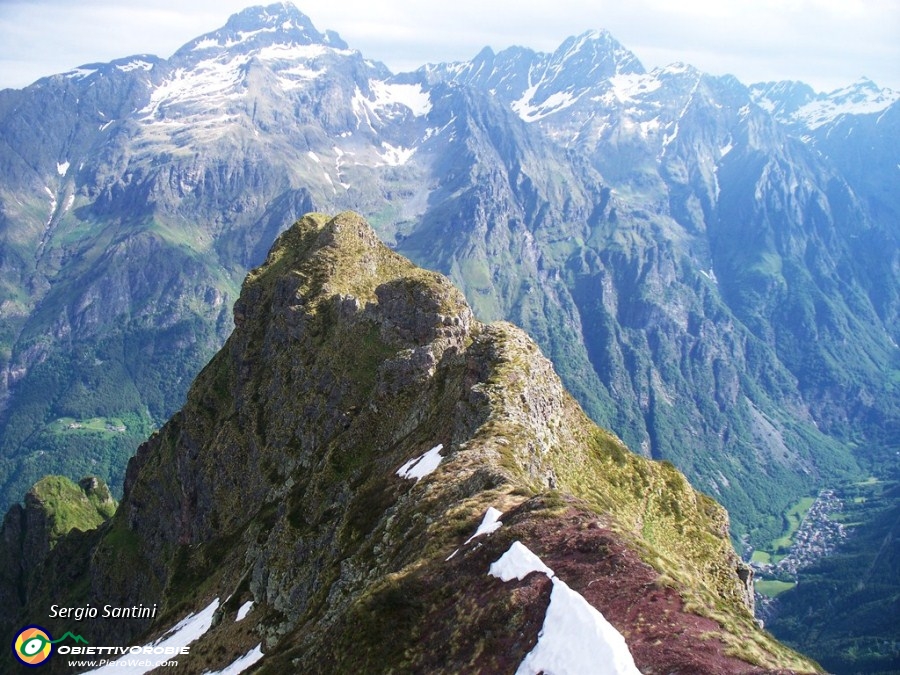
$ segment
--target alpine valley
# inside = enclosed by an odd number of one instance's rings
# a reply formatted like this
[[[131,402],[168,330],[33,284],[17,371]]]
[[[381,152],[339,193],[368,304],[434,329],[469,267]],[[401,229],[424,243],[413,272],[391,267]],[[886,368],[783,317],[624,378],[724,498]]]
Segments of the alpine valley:
[[[388,647],[370,617],[390,610],[409,641],[395,669],[432,667],[413,654],[420,618],[436,624],[457,598],[451,594],[410,601],[415,591],[452,574],[433,562],[493,501],[548,551],[555,550],[540,518],[561,519],[553,533],[602,530],[606,548],[632,552],[691,608],[702,606],[725,632],[728,655],[765,668],[812,669],[742,622],[727,568],[738,569],[706,534],[726,530],[740,547],[773,552],[796,504],[826,488],[847,490],[871,476],[890,502],[900,449],[900,96],[865,79],[827,95],[795,82],[746,84],[677,64],[650,72],[606,31],[569,38],[552,55],[517,47],[395,75],[284,3],[245,10],[165,59],[145,54],[79,68],[0,95],[0,507],[13,506],[4,535],[20,572],[34,553],[48,569],[90,585],[71,592],[78,601],[113,592],[119,605],[161,601],[168,621],[233,584],[232,604],[251,596],[267,608],[235,645],[261,634],[266,654],[277,645],[322,656],[326,641],[360,627],[372,660]],[[562,402],[538,406],[528,395],[502,415],[469,392],[506,362],[544,363],[502,319],[530,335],[588,416],[646,458],[668,461],[729,510],[731,527],[668,466],[596,447],[594,427],[568,413],[542,436],[533,418],[521,444],[505,431],[487,441],[500,462],[478,475],[462,448],[509,416],[551,414]],[[358,211],[390,249],[450,279],[466,302],[445,289],[418,309],[402,309],[417,296],[364,255],[339,278],[301,257],[281,270],[287,240],[309,254],[313,235],[340,223],[304,213]],[[887,586],[849,602],[836,652],[872,655],[871,673],[900,667],[880,657],[896,651],[897,627],[876,621],[854,636],[854,608],[899,601],[898,577],[886,567]],[[585,451],[630,468],[616,485],[660,486],[664,507],[586,486],[596,469],[573,470]],[[454,477],[428,476],[401,497],[401,481],[378,483],[430,443],[445,446]],[[864,524],[877,561],[897,560],[892,501]],[[290,368],[277,348],[291,341],[353,355]],[[322,557],[317,572],[296,569],[283,548],[291,535]],[[307,319],[290,293],[321,293],[320,284],[341,286]],[[147,569],[129,583],[102,560],[126,553]],[[668,540],[702,533],[701,560],[717,560],[689,575],[690,546]],[[124,502],[112,520],[106,487],[47,476],[101,476]],[[510,544],[501,528],[478,555],[492,563]],[[374,409],[389,408],[387,391],[398,396],[396,418],[376,425]],[[460,647],[458,667],[477,663],[484,645]],[[251,273],[235,311],[241,282],[285,229],[261,271]],[[307,622],[324,622],[329,632],[302,642]],[[427,551],[404,549],[397,535],[422,537]],[[550,592],[531,578],[518,592],[542,598]],[[253,281],[286,273],[314,266],[295,281]],[[164,466],[174,462],[185,493],[169,485]],[[751,655],[735,647],[752,634],[761,651]],[[216,453],[251,463],[215,468]],[[807,651],[816,639],[791,633],[792,644]],[[24,590],[17,607],[34,608],[39,596]],[[10,571],[5,588],[35,584]],[[675,509],[675,530],[655,528]],[[171,418],[131,462],[138,444]],[[367,432],[386,450],[358,445]],[[434,312],[450,322],[432,335]],[[406,502],[419,490],[421,513]],[[811,652],[829,668],[830,651]],[[287,402],[290,385],[304,405]],[[142,583],[153,599],[134,597]],[[547,565],[564,570],[561,553]]]

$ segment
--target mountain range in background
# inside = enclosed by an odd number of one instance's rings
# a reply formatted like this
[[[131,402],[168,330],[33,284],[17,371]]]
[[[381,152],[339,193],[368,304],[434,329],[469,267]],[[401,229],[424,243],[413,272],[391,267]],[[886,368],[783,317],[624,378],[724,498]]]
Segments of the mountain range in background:
[[[730,510],[733,537],[759,550],[780,535],[788,508],[806,495],[873,474],[884,480],[900,445],[900,323],[899,96],[866,80],[825,95],[793,81],[747,85],[679,64],[646,72],[636,57],[605,31],[571,37],[550,55],[519,47],[396,75],[352,49],[333,32],[320,33],[297,8],[283,4],[248,9],[165,59],[143,55],[85,66],[0,95],[0,494],[8,507],[45,474],[102,475],[120,494],[127,460],[145,437],[183,405],[189,383],[229,335],[239,282],[280,232],[305,212],[353,209],[365,215],[383,241],[421,266],[445,273],[461,288],[479,320],[509,319],[532,335],[588,414],[642,455],[670,461]]]

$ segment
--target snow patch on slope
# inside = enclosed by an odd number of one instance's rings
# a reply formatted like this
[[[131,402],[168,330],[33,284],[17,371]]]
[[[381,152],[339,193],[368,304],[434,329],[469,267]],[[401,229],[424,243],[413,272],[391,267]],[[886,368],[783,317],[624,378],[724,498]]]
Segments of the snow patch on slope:
[[[541,559],[517,540],[504,555],[491,565],[489,574],[505,581],[524,578],[532,572],[545,573],[553,584],[550,601],[536,646],[523,660],[516,671],[517,675],[536,675],[540,673],[571,674],[590,673],[594,675],[640,675],[623,636],[582,596],[557,577]]]
[[[644,96],[660,89],[662,82],[655,72],[648,74],[626,73],[615,75],[609,79],[611,93],[620,103],[634,103],[641,102]]]
[[[413,479],[417,481],[436,470],[443,458],[439,453],[443,448],[443,444],[439,444],[422,455],[413,459],[406,463],[397,470],[396,474],[402,478]]]
[[[263,658],[263,653],[261,649],[261,643],[246,654],[235,661],[224,669],[216,672],[205,671],[203,675],[238,675]]]
[[[427,92],[423,91],[420,84],[391,84],[381,81],[370,81],[370,87],[375,97],[374,104],[376,108],[386,108],[397,104],[407,107],[416,117],[426,115],[431,111],[432,107],[430,96]]]
[[[97,72],[97,69],[85,68],[79,67],[66,72],[63,75],[69,79],[83,79],[92,75]]]
[[[556,575],[550,568],[546,566],[540,558],[520,542],[516,540],[502,557],[490,565],[489,574],[506,582],[513,579],[522,580],[530,573],[537,572],[545,574],[551,579]]]
[[[257,57],[261,60],[269,61],[284,60],[296,61],[299,60],[310,60],[322,56],[327,53],[335,50],[320,44],[301,45],[291,44],[275,44],[260,48],[257,52]]]
[[[254,605],[254,601],[251,600],[244,603],[238,610],[235,621],[240,621],[244,619],[248,614]]]
[[[592,606],[583,597],[557,578],[553,578],[553,588],[550,602],[536,647],[524,658],[517,671],[518,675],[544,673],[591,673],[595,675],[611,675],[640,674],[634,662],[623,636]]]
[[[809,129],[814,129],[834,121],[842,115],[861,115],[881,112],[900,99],[900,92],[895,92],[889,89],[877,89],[870,81],[863,81],[833,92],[810,102],[798,109],[794,117],[804,122]]]
[[[405,148],[401,146],[393,146],[386,142],[381,143],[384,152],[379,155],[384,165],[391,166],[400,166],[406,164],[411,157],[415,152],[415,148]]]
[[[117,69],[123,72],[130,72],[136,70],[150,71],[154,68],[154,64],[143,60],[138,59],[125,64],[117,65]]]
[[[126,654],[116,661],[97,669],[86,672],[90,674],[103,675],[142,675],[156,668],[161,664],[173,659],[173,653],[177,654],[182,649],[198,639],[208,631],[212,625],[213,615],[220,605],[217,597],[206,607],[196,614],[191,614],[186,617],[160,639],[143,647],[141,655],[133,654]],[[169,651],[169,654],[143,653],[146,648],[157,651]],[[130,665],[130,663],[139,663],[148,665]]]
[[[502,516],[502,512],[493,507],[489,507],[485,513],[482,520],[475,533],[464,542],[463,547],[467,545],[481,535],[489,535],[496,531],[502,526],[502,522],[498,519]],[[447,557],[445,561],[449,561],[458,554],[461,548],[457,548]]]
[[[502,512],[493,507],[489,507],[484,516],[481,523],[474,534],[463,543],[466,545],[476,538],[484,534],[491,534],[501,527],[503,523],[498,519],[502,516]]]
[[[423,90],[420,84],[395,84],[377,80],[370,80],[368,84],[370,95],[366,95],[357,87],[350,105],[360,124],[364,123],[374,130],[374,121],[381,121],[385,118],[390,118],[405,115],[407,110],[415,117],[427,115],[432,109],[432,103],[429,93]]]
[[[278,71],[278,81],[284,91],[289,91],[303,87],[307,83],[319,77],[325,71],[315,70],[303,64],[299,64],[290,68],[286,68]]]
[[[43,188],[48,195],[50,199],[49,215],[47,220],[45,224],[45,228],[49,228],[53,220],[53,216],[55,215],[58,203],[55,193],[48,187],[46,186]]]
[[[166,107],[176,104],[195,104],[198,111],[202,111],[204,116],[208,116],[209,112],[222,109],[225,102],[242,98],[243,94],[237,90],[243,78],[242,68],[249,60],[249,56],[239,56],[229,60],[212,59],[203,61],[190,70],[179,68],[166,79],[151,95],[150,102],[140,113],[146,120],[165,117]]]
[[[257,56],[261,61],[269,63],[276,75],[279,83],[284,91],[289,91],[303,87],[308,83],[320,77],[326,71],[315,66],[315,59],[337,50],[318,44],[304,45],[275,44],[258,49]]]
[[[542,81],[525,91],[521,98],[511,104],[512,109],[526,122],[532,122],[537,121],[549,115],[565,109],[574,104],[580,98],[566,91],[556,92],[547,97],[543,102],[536,104],[532,101]]]
[[[202,39],[197,41],[192,50],[195,51],[218,47],[229,49],[239,45],[245,44],[255,37],[263,34],[276,32],[278,28],[272,27],[266,27],[251,31],[240,31],[236,32],[234,37],[211,37]]]

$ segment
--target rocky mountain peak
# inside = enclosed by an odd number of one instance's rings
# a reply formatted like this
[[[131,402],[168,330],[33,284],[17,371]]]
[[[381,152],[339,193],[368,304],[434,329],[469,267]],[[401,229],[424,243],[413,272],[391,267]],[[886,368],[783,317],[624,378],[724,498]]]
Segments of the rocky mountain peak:
[[[882,88],[870,79],[866,77],[862,77],[850,85],[834,90],[828,96],[837,102],[863,103],[871,101],[880,102],[892,97],[891,90]]]
[[[616,40],[608,30],[589,30],[577,36],[567,38],[551,55],[548,68],[552,69],[564,67],[577,72],[590,80],[595,81],[600,78],[629,73],[641,74],[645,72],[644,67],[633,53]]]
[[[541,53],[516,45],[496,53],[486,47],[469,62],[425,67],[419,71],[428,81],[446,80],[487,89],[494,95],[505,101],[526,122],[536,121],[571,108],[584,106],[583,101],[606,88],[609,79],[618,76],[638,76],[645,73],[645,69],[635,55],[620,44],[607,30],[592,30],[567,38],[553,53]]]
[[[118,623],[84,620],[82,633],[114,643],[156,638],[190,613],[211,617],[189,658],[196,670],[261,659],[274,672],[304,671],[507,672],[526,660],[546,671],[612,651],[625,672],[651,672],[663,665],[689,672],[764,672],[778,668],[813,668],[759,631],[748,604],[750,573],[730,547],[725,510],[694,490],[671,465],[642,459],[588,420],[531,339],[509,323],[484,324],[474,319],[460,292],[442,275],[422,270],[381,244],[367,223],[354,213],[308,214],[280,235],[263,265],[248,275],[235,311],[236,331],[195,381],[184,408],[145,443],[130,463],[123,500],[113,519],[88,533],[66,536],[45,558],[42,586],[2,584],[4,626],[36,612],[48,595],[70,606],[155,604],[161,609],[154,619]],[[553,617],[561,602],[568,617],[593,635],[583,645]],[[8,547],[16,538],[13,526],[5,527],[0,540]],[[90,580],[68,588],[70,578]]]
[[[862,115],[881,112],[900,99],[900,93],[887,88],[882,88],[868,78],[862,77],[850,85],[828,92],[817,93],[806,83],[786,81],[754,84],[750,89],[756,102],[780,121],[788,125],[811,131],[834,124],[840,117]]]
[[[45,476],[33,486],[25,496],[24,506],[16,504],[5,514],[0,531],[0,605],[16,608],[28,594],[40,594],[41,576],[36,572],[60,542],[79,538],[83,532],[93,531],[114,514],[117,504],[104,481],[96,477],[86,477],[77,484],[62,476]]]
[[[279,237],[262,267],[248,275],[242,295],[235,307],[236,327],[267,321],[268,317],[258,315],[261,310],[271,311],[270,305],[259,301],[260,294],[275,292],[269,284],[284,284],[280,276],[285,268],[296,270],[299,278],[304,280],[294,292],[304,296],[304,306],[309,309],[337,301],[343,312],[361,311],[370,315],[379,311],[379,334],[389,342],[407,347],[427,344],[439,337],[464,336],[472,322],[472,314],[462,294],[442,275],[411,267],[406,260],[382,244],[370,226],[357,215],[349,212],[329,219],[312,215],[302,220]]]
[[[176,53],[176,57],[195,52],[203,54],[222,49],[245,51],[251,51],[275,45],[291,45],[298,46],[321,45],[339,49],[348,49],[347,44],[334,32],[329,30],[322,34],[317,30],[309,17],[296,8],[292,3],[283,2],[264,6],[253,6],[233,15],[222,28],[199,37],[188,43]]]
[[[750,88],[751,93],[756,103],[777,117],[788,117],[802,107],[815,99],[816,94],[812,87],[805,83],[797,81],[779,81],[752,84]]]

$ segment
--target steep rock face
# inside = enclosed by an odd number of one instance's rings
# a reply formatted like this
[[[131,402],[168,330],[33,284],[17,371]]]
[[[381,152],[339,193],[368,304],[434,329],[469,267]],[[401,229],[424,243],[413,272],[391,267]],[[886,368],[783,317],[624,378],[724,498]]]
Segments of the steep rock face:
[[[508,323],[481,324],[446,277],[421,270],[382,245],[361,217],[348,212],[333,218],[309,214],[280,236],[263,266],[249,273],[235,309],[235,331],[192,386],[186,406],[143,446],[129,465],[123,502],[111,522],[86,536],[69,539],[66,558],[51,555],[44,568],[48,589],[73,604],[160,605],[157,620],[84,623],[95,640],[127,641],[160,632],[198,606],[221,597],[214,628],[195,645],[187,665],[199,670],[227,665],[258,642],[263,648],[262,672],[343,672],[361,669],[443,672],[511,672],[535,645],[551,588],[546,576],[533,574],[508,585],[488,575],[489,566],[518,540],[545,559],[559,577],[600,609],[634,646],[634,658],[643,672],[763,672],[776,668],[815,669],[759,631],[748,603],[747,571],[730,547],[727,514],[710,499],[694,491],[672,465],[642,459],[588,420],[531,339]],[[502,526],[492,534],[471,538],[489,506],[502,512]],[[6,610],[5,625],[39,610],[42,596],[29,595],[17,615]],[[90,580],[70,590],[51,573],[66,569]],[[232,614],[248,599],[255,603],[248,617],[236,623]]]
[[[44,583],[42,572],[45,561],[58,544],[66,539],[77,539],[82,532],[88,532],[97,528],[114,514],[117,504],[104,482],[94,477],[85,478],[77,485],[65,477],[47,476],[34,485],[24,498],[24,506],[16,504],[6,513],[0,532],[0,605],[6,607],[3,619],[8,620],[27,598],[41,597]]]
[[[851,242],[855,259],[866,262],[857,270],[885,326],[889,330],[894,341],[898,341],[900,298],[896,284],[891,282],[888,270],[898,270],[900,235],[896,225],[900,217],[900,201],[892,181],[900,154],[897,131],[900,123],[900,93],[878,88],[870,81],[864,78],[849,87],[816,97],[798,108],[787,106],[778,89],[784,82],[754,87],[754,93],[762,105],[773,108],[777,119],[789,128],[796,131],[811,145],[837,167],[872,217],[873,224],[859,231]]]

